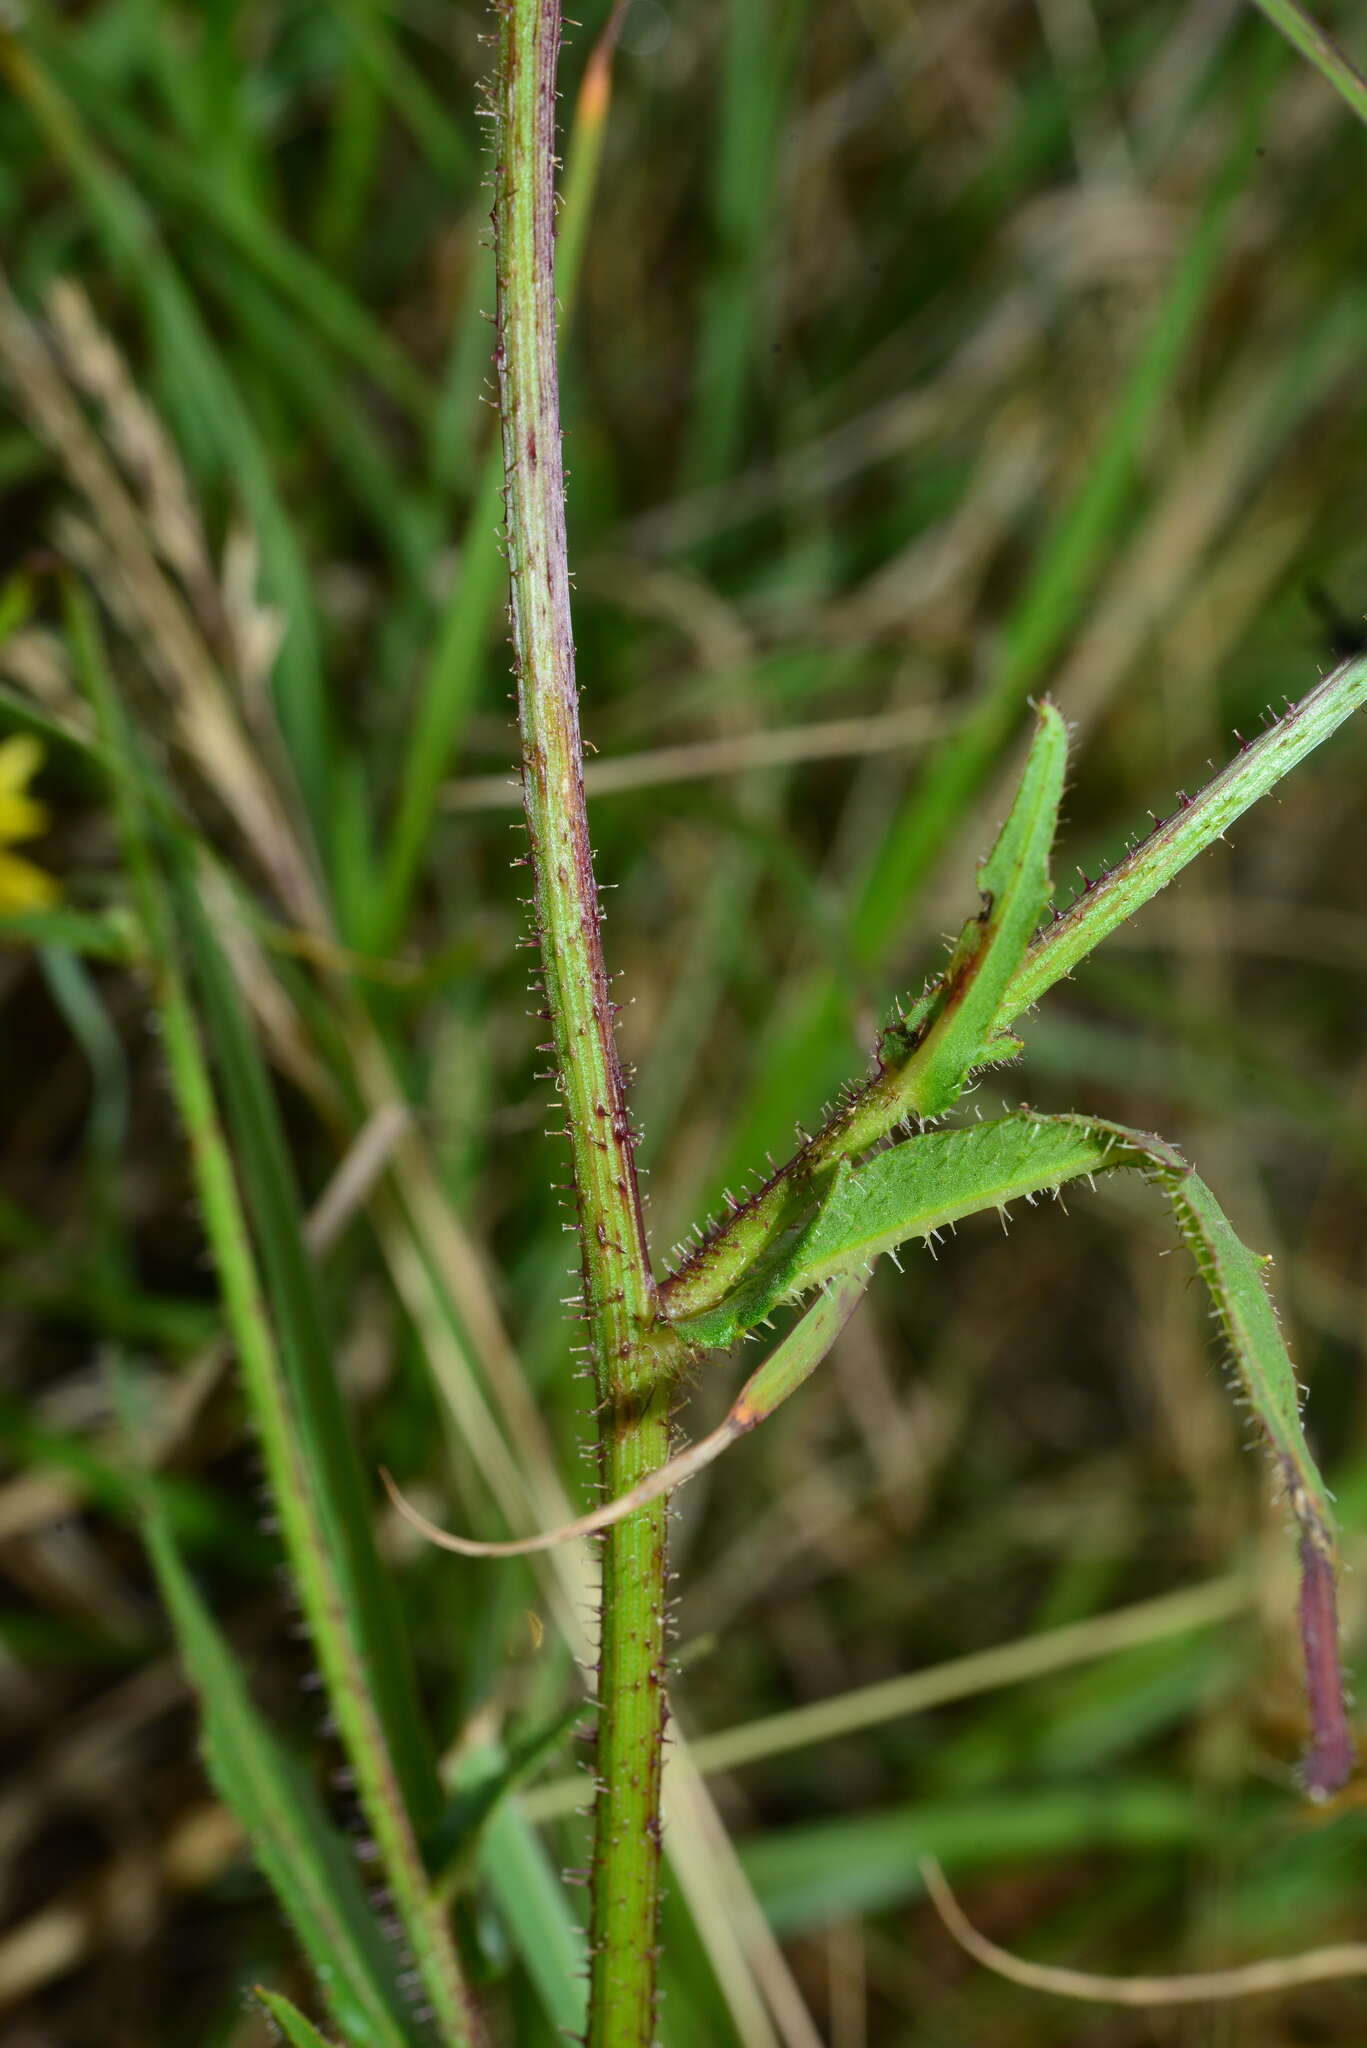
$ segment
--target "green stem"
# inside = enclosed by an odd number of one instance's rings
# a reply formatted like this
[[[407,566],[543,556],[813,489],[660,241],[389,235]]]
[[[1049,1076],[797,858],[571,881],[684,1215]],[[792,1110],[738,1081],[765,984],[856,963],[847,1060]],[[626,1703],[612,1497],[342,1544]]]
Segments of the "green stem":
[[[495,444],[481,461],[466,524],[461,568],[443,615],[430,668],[419,693],[412,735],[402,769],[398,802],[368,940],[374,952],[388,953],[400,943],[431,842],[444,782],[478,686],[492,617],[503,574],[497,543],[503,468],[501,451]],[[611,87],[612,60],[625,8],[620,0],[586,65],[568,150],[556,252],[558,295],[564,320],[570,319],[578,285],[583,248],[596,185]]]
[[[583,1309],[597,1389],[602,1480],[610,1494],[630,1489],[668,1454],[667,1397],[656,1390],[663,1359],[678,1342],[659,1330],[606,970],[585,803],[569,595],[555,331],[555,83],[560,31],[558,0],[504,0],[496,98],[495,240],[498,278],[498,365],[506,485],[513,638],[523,756],[523,791],[548,1040],[572,1154],[582,1252]],[[665,1508],[659,1500],[611,1531],[604,1555],[590,1992],[590,2048],[648,2048],[654,2037],[660,1783],[665,1707]]]
[[[591,1923],[588,2048],[650,2048],[655,2039],[656,1970],[659,1906],[660,1810],[665,1704],[667,1502],[661,1497],[606,1532],[603,1557],[596,1799]],[[667,1460],[670,1446],[666,1403],[660,1398],[617,1428],[603,1448],[604,1491],[608,1498],[634,1487]]]

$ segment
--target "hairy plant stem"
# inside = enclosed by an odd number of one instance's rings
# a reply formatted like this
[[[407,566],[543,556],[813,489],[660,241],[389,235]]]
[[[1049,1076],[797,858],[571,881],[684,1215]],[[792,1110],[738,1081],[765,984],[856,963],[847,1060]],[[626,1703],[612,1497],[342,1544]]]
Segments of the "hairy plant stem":
[[[504,455],[514,654],[522,745],[523,792],[548,1044],[572,1157],[582,1257],[583,1309],[597,1391],[601,1476],[610,1494],[632,1487],[668,1455],[668,1369],[682,1347],[660,1322],[647,1251],[606,969],[586,813],[570,610],[556,354],[554,237],[555,83],[561,24],[558,0],[502,0],[496,102],[495,233],[498,281],[497,352]],[[665,1505],[658,1500],[609,1532],[604,1554],[591,1942],[589,2048],[648,2048],[654,2037],[660,1786],[665,1708]]]

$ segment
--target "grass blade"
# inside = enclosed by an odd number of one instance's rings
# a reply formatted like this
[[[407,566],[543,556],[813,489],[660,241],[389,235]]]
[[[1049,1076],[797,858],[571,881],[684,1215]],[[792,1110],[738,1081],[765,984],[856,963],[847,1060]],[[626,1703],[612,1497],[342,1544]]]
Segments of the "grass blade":
[[[462,127],[451,115],[447,100],[429,85],[422,72],[403,52],[385,9],[353,0],[345,0],[333,12],[354,47],[357,58],[435,171],[453,191],[470,184],[476,159]]]
[[[353,364],[420,422],[428,420],[433,400],[432,390],[410,356],[336,279],[332,270],[274,225],[262,208],[249,204],[239,183],[226,181],[212,169],[161,138],[95,72],[75,58],[69,48],[45,38],[40,46],[62,88],[71,94],[87,120],[99,128],[120,151],[145,186],[246,261],[331,349]]]
[[[126,859],[156,976],[157,1002],[174,1095],[191,1151],[198,1192],[253,1418],[259,1431],[296,1586],[344,1743],[356,1774],[358,1795],[425,1988],[452,2048],[464,2048],[476,2035],[446,1914],[431,1890],[381,1702],[392,1712],[407,1678],[402,1664],[386,1674],[367,1659],[395,1630],[377,1634],[364,1551],[370,1541],[368,1512],[350,1528],[339,1525],[339,1505],[351,1500],[344,1418],[328,1414],[338,1395],[328,1384],[326,1349],[300,1359],[301,1329],[287,1321],[287,1367],[277,1349],[200,1034],[183,976],[169,897],[159,863],[167,848],[155,835],[141,762],[107,669],[92,612],[80,591],[72,590],[68,607],[71,642],[111,760],[114,799]],[[285,1191],[271,1177],[271,1147],[279,1135],[267,1115],[260,1130],[248,1121],[245,1138],[267,1214],[285,1241],[274,1246],[278,1280],[296,1256]],[[420,1750],[398,1723],[400,1755],[422,1815],[428,1808]],[[232,1065],[249,1113],[264,1082],[252,1069],[255,1047]],[[230,979],[227,989],[211,984],[230,1009],[226,1029],[246,1035]],[[297,1290],[285,1287],[286,1318],[301,1305]]]
[[[244,1826],[254,1853],[310,1960],[337,2025],[353,2048],[410,2048],[415,2036],[400,2016],[403,2009],[392,1956],[385,1951],[349,1845],[330,1825],[303,1775],[262,1722],[243,1683],[240,1663],[218,1630],[182,1560],[167,1519],[150,1488],[143,1534],[189,1677],[201,1704],[205,1763],[214,1786]]]
[[[172,893],[221,1075],[227,1119],[258,1244],[307,1465],[363,1664],[368,1671],[409,1813],[420,1828],[435,1810],[438,1794],[430,1748],[421,1731],[407,1646],[374,1548],[369,1497],[331,1361],[335,1348],[323,1308],[316,1269],[303,1235],[301,1209],[273,1094],[232,975],[202,903],[184,844],[168,851]]]
[[[0,29],[0,66],[40,129],[54,157],[66,167],[116,271],[141,300],[149,328],[160,352],[182,444],[238,485],[261,544],[264,583],[289,625],[274,667],[274,687],[282,731],[321,844],[328,844],[327,767],[332,747],[331,718],[323,682],[320,631],[312,587],[295,530],[279,496],[267,452],[239,390],[207,332],[199,312],[138,194],[94,145],[69,99],[12,35]]]
[[[789,1938],[847,1918],[896,1907],[922,1892],[921,1859],[929,1854],[959,1869],[1082,1853],[1092,1848],[1135,1855],[1191,1848],[1209,1825],[1198,1796],[1152,1779],[1126,1779],[1073,1786],[1016,1786],[1009,1797],[917,1802],[871,1814],[777,1830],[743,1846],[742,1858],[776,1931]]]
[[[570,1912],[562,1879],[539,1835],[512,1801],[502,1804],[486,1827],[479,1870],[495,1899],[556,2037],[581,2038],[586,2023],[585,1935]]]
[[[700,318],[694,402],[685,467],[688,486],[715,484],[732,472],[746,426],[746,399],[756,371],[765,301],[763,282],[775,213],[774,194],[778,154],[806,24],[806,5],[775,5],[773,0],[732,0],[727,9],[716,136],[713,143],[710,206],[713,245]]]
[[[1347,106],[1363,121],[1367,121],[1367,78],[1354,66],[1340,47],[1296,0],[1255,0],[1255,4],[1288,41],[1325,77]]]
[[[284,1995],[258,1989],[257,1994],[263,2005],[278,2025],[291,2048],[332,2048],[332,2046]]]
[[[399,794],[366,941],[378,953],[388,953],[400,940],[429,846],[443,782],[479,689],[497,600],[507,574],[499,545],[503,482],[503,454],[496,436],[486,450],[466,524],[460,566],[449,593],[415,708],[412,736],[402,765]]]

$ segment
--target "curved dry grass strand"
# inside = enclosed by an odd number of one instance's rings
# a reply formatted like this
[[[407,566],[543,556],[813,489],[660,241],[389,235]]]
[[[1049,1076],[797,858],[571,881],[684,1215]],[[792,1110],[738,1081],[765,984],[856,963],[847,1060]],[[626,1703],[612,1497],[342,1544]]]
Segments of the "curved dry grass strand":
[[[618,1523],[648,1503],[677,1488],[710,1463],[749,1426],[732,1413],[710,1434],[678,1454],[615,1499],[555,1528],[517,1539],[482,1541],[458,1536],[433,1523],[408,1501],[387,1469],[380,1467],[380,1476],[392,1503],[409,1524],[433,1544],[457,1554],[476,1557],[512,1557],[550,1550],[565,1542],[597,1534]]]
[[[411,1525],[437,1546],[468,1556],[517,1556],[549,1549],[576,1538],[596,1534],[622,1521],[647,1504],[682,1485],[770,1415],[820,1365],[857,1306],[864,1292],[865,1277],[846,1273],[836,1277],[746,1383],[722,1422],[707,1436],[666,1461],[608,1502],[559,1527],[522,1538],[487,1543],[452,1535],[429,1521],[406,1500],[389,1473],[381,1467],[381,1477],[394,1504]]]
[[[928,1856],[919,1861],[928,1895],[946,1928],[962,1948],[985,1967],[1019,1985],[1053,1995],[1136,2008],[1227,2001],[1297,1988],[1309,1984],[1367,1975],[1367,1943],[1347,1943],[1226,1969],[1164,1976],[1110,1976],[1031,1962],[996,1945],[972,1925],[952,1892],[937,1860]]]

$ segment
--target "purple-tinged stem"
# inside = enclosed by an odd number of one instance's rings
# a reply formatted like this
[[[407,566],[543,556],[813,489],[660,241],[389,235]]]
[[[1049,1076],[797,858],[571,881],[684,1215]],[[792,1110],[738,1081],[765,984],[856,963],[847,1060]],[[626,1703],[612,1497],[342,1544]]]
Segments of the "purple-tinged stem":
[[[600,913],[586,817],[569,594],[556,351],[554,211],[556,73],[561,24],[558,0],[502,0],[496,100],[495,228],[498,283],[497,353],[505,469],[513,636],[523,760],[523,788],[545,1016],[573,1165],[582,1253],[583,1307],[597,1384],[602,1483],[609,1497],[630,1490],[669,1456],[668,1363],[683,1347],[658,1321],[600,931]],[[664,1730],[666,1506],[659,1498],[609,1532],[604,1549],[591,1944],[589,2048],[646,2048],[654,2040],[661,1772]]]
[[[1347,1720],[1339,1652],[1339,1630],[1333,1565],[1307,1533],[1300,1540],[1301,1580],[1299,1614],[1312,1738],[1301,1771],[1307,1796],[1322,1801],[1341,1789],[1353,1772],[1354,1748]]]

